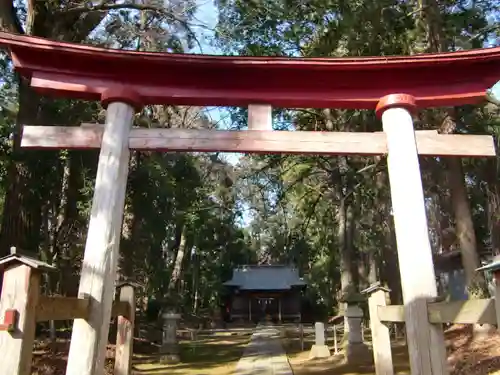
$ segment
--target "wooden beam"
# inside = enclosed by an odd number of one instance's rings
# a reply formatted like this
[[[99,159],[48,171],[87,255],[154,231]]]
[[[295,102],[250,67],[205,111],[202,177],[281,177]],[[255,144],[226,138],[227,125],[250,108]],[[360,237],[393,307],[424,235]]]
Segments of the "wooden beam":
[[[443,323],[466,324],[496,324],[496,316],[494,300],[492,299],[479,299],[475,300],[446,302],[430,303],[428,308],[429,320],[432,323]]]
[[[53,320],[62,320],[87,319],[89,314],[90,298],[63,297],[54,297],[40,296],[36,309],[36,321],[39,322]],[[128,302],[118,301],[114,301],[112,307],[111,316],[116,317],[121,315],[127,317],[131,316]]]
[[[85,319],[87,318],[89,313],[90,299],[86,298],[64,297],[54,297],[40,296],[36,309],[36,320],[37,322],[53,320],[62,320]]]
[[[443,327],[428,323],[427,301],[437,296],[437,289],[431,247],[429,237],[423,188],[418,156],[417,143],[411,115],[407,108],[408,95],[395,95],[390,97],[392,105],[381,111],[383,128],[387,138],[388,156],[387,161],[396,241],[404,305],[404,311],[411,371],[412,375],[448,375]],[[395,105],[401,101],[401,108]],[[382,103],[389,98],[381,99]],[[443,136],[430,136],[435,138]]]
[[[495,304],[495,299],[480,299],[474,300],[428,303],[428,319],[430,323],[439,324],[445,323],[464,324],[497,324]],[[378,305],[378,318],[384,322],[404,322],[404,305],[398,305],[384,306]]]
[[[381,132],[368,133],[364,132],[333,132],[248,130],[250,131],[230,131],[187,129],[169,129],[159,128],[151,129],[133,128],[130,133],[129,148],[137,150],[165,151],[208,152],[275,153],[325,155],[379,155],[387,153],[386,135]],[[80,127],[24,126],[21,147],[29,148],[68,149],[96,149],[101,148],[103,125],[88,126]],[[488,135],[442,135],[432,131],[415,131],[418,154],[426,156],[461,156],[465,157],[496,156],[493,138]]]
[[[79,296],[91,298],[89,315],[87,319],[75,319],[73,329],[66,373],[73,375],[87,375],[102,374],[104,370],[106,349],[108,338],[118,258],[130,152],[127,144],[135,112],[132,106],[119,102],[113,102],[108,105],[97,173],[80,280]]]
[[[382,322],[405,322],[404,309],[404,305],[387,305],[389,306],[378,305],[377,311],[378,319]]]

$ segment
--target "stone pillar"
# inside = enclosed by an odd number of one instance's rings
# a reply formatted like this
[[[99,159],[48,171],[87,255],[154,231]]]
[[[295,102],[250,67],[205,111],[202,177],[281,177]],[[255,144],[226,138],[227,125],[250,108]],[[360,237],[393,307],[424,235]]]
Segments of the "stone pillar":
[[[179,349],[177,339],[177,325],[181,315],[170,312],[162,313],[163,324],[163,328],[162,345],[160,350],[161,358],[161,363],[176,363],[180,361],[179,354]]]
[[[358,363],[361,361],[370,361],[372,357],[368,348],[363,341],[362,328],[363,310],[356,304],[348,304],[345,315],[349,330],[348,341],[345,350],[345,359],[347,363]]]
[[[330,356],[330,352],[328,346],[326,345],[325,334],[325,327],[324,323],[320,322],[315,322],[315,343],[312,347],[310,351],[309,357],[310,359],[319,358],[326,358]]]

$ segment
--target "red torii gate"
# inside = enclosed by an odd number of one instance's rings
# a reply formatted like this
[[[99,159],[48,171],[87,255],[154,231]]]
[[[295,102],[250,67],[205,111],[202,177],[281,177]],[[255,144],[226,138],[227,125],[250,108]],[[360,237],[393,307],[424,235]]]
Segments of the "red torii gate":
[[[24,126],[21,146],[35,148],[101,148],[80,284],[79,295],[92,298],[89,319],[75,319],[67,370],[70,375],[93,375],[102,373],[108,333],[118,255],[130,149],[177,151],[215,151],[276,153],[388,155],[388,166],[402,284],[412,375],[447,375],[444,341],[442,327],[428,322],[426,301],[437,296],[435,277],[428,232],[418,154],[442,156],[495,156],[493,137],[472,135],[440,135],[435,132],[415,132],[411,114],[419,108],[480,103],[487,89],[500,78],[500,48],[407,57],[329,58],[316,59],[187,55],[122,51],[51,41],[40,38],[0,33],[0,45],[10,50],[15,69],[30,81],[32,88],[43,94],[79,99],[100,100],[107,111],[105,126],[66,127]],[[230,131],[163,129],[132,129],[134,114],[148,104],[163,104],[213,106],[249,106],[249,131]],[[383,132],[369,133],[271,131],[271,106],[295,107],[374,109],[382,120]],[[8,307],[0,305],[0,317]],[[18,370],[2,369],[10,374]],[[20,364],[13,358],[7,363]]]

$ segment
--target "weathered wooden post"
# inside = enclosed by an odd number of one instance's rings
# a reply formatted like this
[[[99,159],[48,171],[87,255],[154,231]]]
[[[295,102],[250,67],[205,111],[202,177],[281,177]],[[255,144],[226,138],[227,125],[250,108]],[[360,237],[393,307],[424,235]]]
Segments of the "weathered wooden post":
[[[133,344],[134,328],[136,304],[134,287],[138,285],[130,282],[124,282],[119,285],[119,301],[127,304],[128,308],[127,314],[118,315],[117,320],[117,332],[115,358],[114,375],[130,375],[133,356]]]
[[[270,105],[252,104],[248,106],[248,130],[265,131],[272,131],[272,108]]]
[[[162,345],[160,349],[162,363],[176,363],[180,361],[179,354],[179,349],[177,339],[177,327],[178,321],[181,317],[180,315],[172,312],[168,311],[162,314],[163,322],[163,330]]]
[[[488,271],[492,272],[493,276],[494,288],[494,292],[495,308],[497,324],[497,330],[500,330],[500,255],[497,255],[492,262],[484,266],[477,269],[477,271]]]
[[[330,357],[330,352],[328,346],[326,345],[325,334],[325,326],[323,322],[315,322],[315,343],[312,347],[309,354],[309,359],[320,358],[326,358]]]
[[[417,108],[414,96],[403,94],[392,94],[382,98],[377,105],[376,113],[382,119],[383,129],[386,135],[388,155],[387,162],[388,166],[393,214],[402,287],[411,371],[412,375],[441,375],[448,374],[444,336],[441,324],[431,324],[428,319],[427,302],[437,296],[437,288],[428,230],[424,197],[415,136],[411,112]]]
[[[0,368],[0,375],[31,375],[32,352],[35,337],[36,319],[35,315],[40,293],[41,272],[55,269],[53,267],[30,256],[21,255],[15,248],[11,248],[11,254],[0,260],[0,270],[4,273],[0,303],[0,351],[2,358]]]
[[[129,147],[129,136],[135,114],[141,107],[141,98],[134,92],[121,87],[104,91],[102,98],[103,105],[107,108],[106,117],[99,158],[96,181],[79,287],[79,297],[91,298],[89,319],[75,319],[73,328],[66,375],[94,375],[103,373],[107,345],[117,266],[130,152]]]
[[[370,325],[372,341],[372,346],[374,362],[376,371],[376,375],[394,375],[394,372],[389,327],[385,324],[381,322],[378,316],[378,306],[386,306],[386,302],[387,294],[390,290],[381,286],[380,283],[375,283],[368,288],[362,291],[362,293],[368,295],[368,300],[370,320]]]
[[[334,355],[337,355],[339,353],[338,346],[337,329],[337,325],[335,324],[333,324],[333,331],[334,349]]]

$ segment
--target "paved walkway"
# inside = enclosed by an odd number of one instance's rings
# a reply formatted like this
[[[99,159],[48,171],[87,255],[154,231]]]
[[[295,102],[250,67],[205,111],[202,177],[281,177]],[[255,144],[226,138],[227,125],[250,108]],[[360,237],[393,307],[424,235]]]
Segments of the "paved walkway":
[[[237,375],[293,375],[285,352],[281,342],[279,330],[270,327],[258,326],[252,336],[250,341],[245,350],[242,357],[236,367],[234,374]]]

